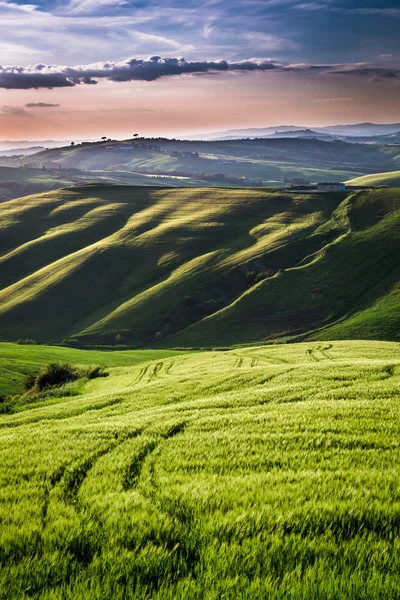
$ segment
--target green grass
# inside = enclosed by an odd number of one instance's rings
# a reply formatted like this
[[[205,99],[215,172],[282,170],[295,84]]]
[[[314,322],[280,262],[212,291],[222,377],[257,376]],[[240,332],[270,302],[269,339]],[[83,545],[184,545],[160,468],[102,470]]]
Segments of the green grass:
[[[0,342],[0,394],[4,395],[21,393],[23,389],[23,383],[26,375],[35,373],[50,362],[65,362],[80,366],[129,366],[152,360],[163,359],[181,354],[177,351],[161,350],[108,351],[84,350],[71,348],[51,346],[23,345]]]
[[[391,171],[393,172],[378,173],[367,175],[353,179],[346,182],[350,185],[371,186],[381,186],[383,185],[391,187],[400,187],[400,171]]]
[[[400,191],[395,189],[364,191],[351,194],[299,194],[262,190],[196,188],[192,189],[169,189],[98,184],[55,191],[14,200],[0,205],[0,330],[4,340],[33,339],[42,343],[59,343],[64,339],[76,338],[84,345],[125,345],[131,347],[216,347],[311,335],[328,339],[333,337],[327,328],[341,324],[336,337],[358,338],[399,340],[399,316],[396,310],[396,286],[399,280],[399,221]],[[348,321],[368,311],[368,326],[363,329]]]
[[[307,600],[378,600],[399,598],[400,471],[398,390],[400,383],[399,344],[379,342],[317,342],[168,357],[147,363],[109,369],[111,376],[85,383],[78,397],[49,397],[43,405],[30,405],[16,414],[0,416],[0,598],[10,600],[138,600],[268,599]]]

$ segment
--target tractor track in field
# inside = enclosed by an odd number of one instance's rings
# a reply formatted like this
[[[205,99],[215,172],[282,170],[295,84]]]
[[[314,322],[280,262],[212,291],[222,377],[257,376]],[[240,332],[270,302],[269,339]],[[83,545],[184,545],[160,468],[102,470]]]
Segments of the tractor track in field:
[[[179,434],[184,432],[187,423],[181,421],[171,426],[166,432],[159,435],[159,439],[156,438],[148,440],[143,447],[139,449],[138,453],[134,457],[125,470],[125,474],[123,480],[123,487],[124,491],[135,488],[140,478],[144,464],[148,456],[149,456],[159,447],[163,440],[167,440],[172,438]]]
[[[148,383],[157,378],[162,374],[169,374],[171,369],[174,364],[174,360],[166,364],[164,361],[159,361],[157,362],[148,364],[141,368],[136,379],[134,381],[132,385],[136,385],[140,383],[146,379]]]
[[[313,362],[319,362],[328,360],[329,361],[333,361],[336,359],[332,355],[330,351],[334,344],[321,344],[317,346],[306,350],[306,354],[309,359]]]

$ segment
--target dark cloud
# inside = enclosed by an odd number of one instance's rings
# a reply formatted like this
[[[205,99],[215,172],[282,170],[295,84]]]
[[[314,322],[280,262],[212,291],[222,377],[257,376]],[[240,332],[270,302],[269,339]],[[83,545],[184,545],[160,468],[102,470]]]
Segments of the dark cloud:
[[[31,67],[0,67],[0,87],[7,89],[53,88],[62,87],[71,87],[81,84],[89,85],[96,84],[99,79],[105,79],[116,82],[138,81],[153,81],[162,77],[211,72],[238,71],[262,71],[273,70],[277,68],[276,64],[269,61],[248,60],[231,63],[223,60],[219,61],[187,61],[182,58],[163,58],[155,56],[147,60],[131,59],[120,62],[105,62],[92,65],[69,67],[39,64]]]
[[[24,110],[24,108],[17,106],[10,106],[6,105],[1,108],[1,113],[8,115],[15,116],[26,116],[30,113]]]
[[[25,104],[26,109],[27,108],[51,108],[58,107],[61,105],[57,104],[41,102],[32,102]]]
[[[400,77],[400,69],[393,68],[389,69],[383,66],[362,63],[338,65],[311,65],[307,64],[293,65],[286,65],[266,60],[252,59],[235,62],[229,62],[225,60],[215,61],[187,61],[182,58],[162,58],[158,56],[145,60],[131,58],[121,62],[105,62],[94,64],[71,67],[39,64],[31,67],[0,67],[0,88],[15,89],[70,87],[78,85],[95,85],[100,78],[115,82],[142,81],[154,81],[163,77],[191,74],[199,75],[207,73],[265,71],[293,71],[315,73],[325,73],[361,75],[378,78],[387,78]],[[44,107],[45,103],[36,103],[36,106]]]

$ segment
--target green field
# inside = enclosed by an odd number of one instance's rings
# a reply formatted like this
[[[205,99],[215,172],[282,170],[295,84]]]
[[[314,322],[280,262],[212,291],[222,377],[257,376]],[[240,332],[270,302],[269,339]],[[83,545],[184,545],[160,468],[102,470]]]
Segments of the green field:
[[[55,191],[14,200],[0,204],[0,334],[4,340],[33,339],[42,343],[59,343],[65,340],[76,346],[97,346],[210,348],[288,339],[400,339],[400,319],[399,315],[400,193],[398,189],[370,190],[344,194],[297,193],[260,190],[195,188],[189,189],[142,187],[95,184]]]
[[[63,397],[61,392],[40,405],[27,405],[14,414],[0,415],[0,598],[6,600],[127,600],[280,599],[325,600],[395,599],[399,597],[400,469],[399,437],[400,433],[400,347],[398,343],[338,341],[167,356],[150,362],[110,368],[110,377],[81,383],[78,397]],[[0,346],[2,357],[32,360],[39,348]],[[90,360],[110,365],[119,363],[111,354],[90,355]],[[52,349],[44,349],[37,363],[54,356]]]
[[[348,185],[373,186],[382,186],[382,185],[390,187],[400,187],[400,171],[391,171],[393,172],[378,173],[367,175],[346,181]]]
[[[80,366],[92,366],[96,365],[113,367],[118,366],[131,366],[151,360],[160,360],[181,354],[181,352],[165,350],[106,351],[84,350],[53,346],[22,345],[6,343],[0,343],[0,395],[16,394],[23,392],[23,384],[25,376],[37,372],[47,364],[52,362],[69,363]]]

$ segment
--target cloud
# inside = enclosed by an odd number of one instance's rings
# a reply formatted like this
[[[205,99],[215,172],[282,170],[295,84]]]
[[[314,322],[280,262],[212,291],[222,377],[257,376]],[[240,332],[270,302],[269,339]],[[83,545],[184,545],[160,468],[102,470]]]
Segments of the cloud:
[[[269,61],[252,59],[237,62],[217,61],[187,61],[183,58],[163,58],[156,56],[146,60],[132,58],[121,62],[113,62],[109,61],[95,64],[72,67],[39,64],[27,67],[18,66],[4,67],[0,66],[0,88],[11,89],[22,89],[71,87],[81,84],[96,84],[99,79],[105,79],[115,82],[142,81],[154,81],[162,77],[211,72],[242,71],[267,71],[276,69],[277,65]]]
[[[327,10],[327,11],[344,15],[350,15],[373,16],[395,18],[400,16],[400,8],[370,7],[366,7],[354,8],[341,6],[333,4],[326,0],[324,1],[314,1],[306,2],[294,5],[293,8],[302,10],[315,11]]]
[[[3,8],[7,10],[14,11],[18,11],[27,13],[31,13],[37,9],[36,5],[32,5],[28,4],[24,5],[22,4],[18,4],[10,2],[0,1],[0,8]]]
[[[297,49],[300,45],[292,41],[278,37],[274,35],[271,35],[255,31],[250,31],[242,34],[242,38],[250,41],[255,48],[259,48],[265,51],[270,51],[288,49]]]
[[[1,113],[6,115],[15,116],[27,116],[29,113],[21,107],[17,106],[13,106],[3,105],[1,109]]]
[[[41,102],[32,102],[30,103],[26,103],[25,106],[27,108],[51,108],[58,107],[61,105],[57,104]]]
[[[129,3],[125,0],[73,0],[69,3],[68,10],[74,13],[89,13],[95,11],[97,11],[102,8],[118,7],[125,6]]]
[[[319,65],[303,64],[285,65],[265,59],[251,59],[234,62],[229,62],[225,60],[211,61],[187,61],[183,58],[162,58],[157,55],[145,60],[132,58],[119,62],[110,61],[87,65],[82,65],[73,67],[39,64],[27,67],[19,66],[4,67],[0,66],[0,88],[11,89],[21,89],[73,87],[77,85],[95,85],[99,80],[103,79],[114,82],[145,81],[150,82],[165,77],[211,73],[232,72],[285,72],[294,72],[312,74],[326,74],[362,76],[375,79],[400,78],[400,68],[389,68],[385,66],[368,63],[355,63],[332,65]]]
[[[389,18],[396,17],[400,17],[400,8],[390,8],[372,7],[368,8],[366,7],[364,8],[357,8],[349,9],[345,12],[357,15],[376,16],[391,17]]]

